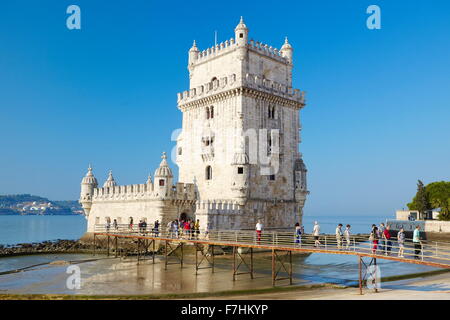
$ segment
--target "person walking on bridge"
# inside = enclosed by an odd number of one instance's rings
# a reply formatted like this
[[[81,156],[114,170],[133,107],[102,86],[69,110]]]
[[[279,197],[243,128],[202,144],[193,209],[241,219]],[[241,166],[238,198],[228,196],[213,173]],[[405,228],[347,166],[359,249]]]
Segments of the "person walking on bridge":
[[[339,224],[336,229],[335,234],[336,234],[337,246],[338,250],[341,250],[342,248],[342,236],[343,238],[342,227],[344,225],[340,224]]]
[[[378,229],[378,236],[380,240],[379,241],[379,248],[381,251],[385,251],[385,247],[384,235],[383,237],[384,233],[385,227],[384,223],[381,223],[379,228]]]
[[[399,248],[398,257],[404,257],[404,248],[405,238],[405,233],[403,228],[401,228],[398,233],[397,236]]]
[[[118,230],[118,226],[117,219],[114,219],[113,222],[113,226],[116,232]]]
[[[351,235],[350,228],[352,227],[348,224],[347,223],[346,228],[344,232],[344,234],[346,241],[346,250],[349,250],[351,243],[350,237]]]
[[[156,220],[154,224],[153,231],[155,237],[158,237],[159,235],[159,229],[160,225],[159,220]]]
[[[419,255],[421,254],[422,246],[422,244],[420,238],[420,227],[421,226],[417,225],[413,233],[413,242],[415,250],[415,259],[420,259]]]
[[[295,225],[295,243],[299,245],[301,245],[301,241],[302,229],[299,223],[297,222]]]
[[[385,255],[390,255],[391,253],[392,242],[391,241],[390,227],[388,224],[385,229],[383,233],[383,237],[385,241]]]
[[[370,241],[372,241],[373,245],[372,250],[372,254],[376,254],[377,249],[378,245],[379,234],[378,233],[378,228],[375,226],[374,226],[370,235],[369,240]]]
[[[315,239],[314,247],[319,247],[321,244],[319,240],[320,232],[320,226],[316,220],[314,223],[313,231],[314,241]]]
[[[257,242],[260,243],[261,239],[262,231],[263,227],[263,223],[262,225],[261,220],[258,220],[258,221],[255,227],[256,231],[257,238]]]

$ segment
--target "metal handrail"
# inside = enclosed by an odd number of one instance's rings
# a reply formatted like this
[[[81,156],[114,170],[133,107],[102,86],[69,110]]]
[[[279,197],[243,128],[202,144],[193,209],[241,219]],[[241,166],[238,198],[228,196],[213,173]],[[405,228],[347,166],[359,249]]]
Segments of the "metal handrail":
[[[255,231],[221,230],[213,230],[209,231],[204,229],[187,231],[180,228],[178,231],[169,229],[160,225],[157,232],[152,225],[148,225],[145,229],[141,228],[137,225],[118,224],[117,226],[111,225],[95,225],[94,230],[99,233],[103,232],[107,233],[125,235],[138,235],[165,238],[176,240],[203,240],[220,243],[224,245],[229,244],[233,245],[240,244],[249,246],[254,245],[266,246],[272,248],[298,248],[325,251],[335,253],[368,254],[382,257],[388,254],[392,255],[396,254],[400,257],[399,253],[401,248],[404,251],[400,258],[409,259],[420,259],[421,261],[438,262],[450,266],[450,243],[440,242],[420,242],[420,253],[416,253],[415,248],[410,246],[411,242],[408,238],[403,244],[392,237],[390,240],[378,239],[378,243],[375,248],[375,244],[366,237],[361,235],[351,236],[348,239],[344,236],[338,237],[334,235],[320,235],[319,240],[322,244],[318,247],[315,246],[315,237],[311,234],[302,234],[299,240],[295,231],[289,232],[282,231],[278,232],[271,231],[263,232],[257,236]],[[391,245],[387,247],[387,240]]]

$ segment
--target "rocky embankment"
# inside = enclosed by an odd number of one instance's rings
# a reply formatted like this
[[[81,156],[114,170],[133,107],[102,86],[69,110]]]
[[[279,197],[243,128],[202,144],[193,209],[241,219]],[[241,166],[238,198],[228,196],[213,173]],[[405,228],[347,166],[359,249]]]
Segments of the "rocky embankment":
[[[46,241],[38,243],[24,243],[13,245],[3,246],[5,245],[0,245],[0,257],[19,255],[23,255],[45,253],[67,253],[88,252],[91,248],[88,244],[84,244],[77,240],[57,240],[53,241]]]

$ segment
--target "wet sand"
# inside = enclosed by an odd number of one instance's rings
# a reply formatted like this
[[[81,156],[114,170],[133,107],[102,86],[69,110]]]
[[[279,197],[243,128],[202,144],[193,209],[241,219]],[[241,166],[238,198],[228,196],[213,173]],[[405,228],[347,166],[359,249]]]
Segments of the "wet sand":
[[[450,300],[450,275],[446,274],[442,275],[415,279],[382,283],[381,288],[376,292],[365,287],[361,296],[358,288],[321,288],[309,290],[303,290],[283,292],[255,294],[237,295],[230,297],[210,297],[201,299],[207,299],[220,300],[224,299],[243,300],[251,299],[264,300]]]

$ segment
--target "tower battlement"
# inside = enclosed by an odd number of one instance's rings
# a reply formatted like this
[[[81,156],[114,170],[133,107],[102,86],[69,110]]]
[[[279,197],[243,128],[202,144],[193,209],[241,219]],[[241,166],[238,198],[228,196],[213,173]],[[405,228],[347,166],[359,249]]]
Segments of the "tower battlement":
[[[136,184],[108,187],[94,188],[91,200],[94,201],[129,200],[137,200],[141,199],[150,200],[158,200],[162,199],[169,200],[195,200],[195,186],[191,183],[178,183],[162,193],[160,189],[154,188],[153,184]]]
[[[220,78],[177,94],[177,99],[179,106],[201,98],[207,97],[240,87],[244,87],[251,88],[262,91],[266,93],[276,95],[286,99],[295,101],[302,105],[305,105],[305,92],[298,89],[293,89],[293,88],[272,80],[253,74],[247,73],[243,78],[238,80],[235,74]]]

